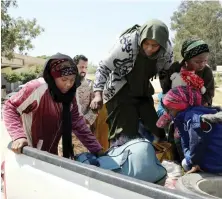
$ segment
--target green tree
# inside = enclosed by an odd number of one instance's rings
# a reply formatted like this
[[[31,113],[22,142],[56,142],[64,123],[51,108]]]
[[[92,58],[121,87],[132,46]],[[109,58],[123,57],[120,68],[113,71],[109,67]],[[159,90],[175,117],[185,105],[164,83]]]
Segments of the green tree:
[[[5,75],[5,79],[10,83],[15,83],[19,81],[21,81],[22,78],[21,75],[15,72],[13,72]]]
[[[39,65],[37,66],[36,67],[34,72],[38,75],[43,72],[43,67]]]
[[[89,63],[88,66],[88,73],[91,74],[95,74],[97,66],[92,63]]]
[[[174,41],[174,57],[178,62],[181,58],[180,51],[183,41],[189,38],[193,37],[197,37],[202,39],[206,41],[210,48],[210,56],[209,63],[214,69],[216,65],[222,64],[222,49],[221,45],[222,39],[222,7],[219,1],[183,1],[176,12],[175,11],[171,19],[171,29],[176,31],[175,37],[173,43]]]
[[[13,58],[13,54],[15,49],[18,49],[20,53],[22,53],[33,48],[32,39],[36,38],[37,36],[41,34],[44,30],[41,26],[37,25],[37,22],[35,18],[31,20],[25,20],[20,17],[15,19],[8,14],[8,9],[11,7],[17,7],[17,3],[16,0],[1,0],[1,51],[1,55],[7,57],[8,59],[12,59]]]
[[[24,84],[32,80],[37,78],[38,74],[32,71],[27,72],[21,73],[21,80],[19,80],[23,83],[21,84]]]

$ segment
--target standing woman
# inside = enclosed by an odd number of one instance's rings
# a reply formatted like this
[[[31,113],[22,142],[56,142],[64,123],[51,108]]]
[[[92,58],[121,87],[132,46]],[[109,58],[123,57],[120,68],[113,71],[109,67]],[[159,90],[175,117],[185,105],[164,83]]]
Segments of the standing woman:
[[[150,20],[142,26],[135,25],[124,32],[119,38],[113,49],[112,49],[107,58],[100,62],[100,64],[97,70],[94,85],[95,98],[93,100],[91,104],[91,109],[96,109],[101,108],[103,102],[106,104],[108,115],[107,122],[109,126],[109,138],[111,145],[121,145],[130,140],[141,136],[138,134],[139,122],[140,120],[145,128],[151,132],[158,139],[165,139],[165,134],[163,130],[156,127],[156,124],[158,117],[154,107],[154,102],[152,96],[154,93],[154,89],[150,81],[154,77],[159,73],[163,93],[167,85],[163,83],[166,77],[166,72],[171,64],[173,55],[171,45],[169,39],[169,34],[167,26],[161,21],[154,19],[155,20]]]
[[[4,120],[7,130],[13,141],[12,146],[12,150],[17,153],[20,153],[23,146],[28,145],[57,155],[58,150],[58,143],[62,135],[63,149],[63,157],[69,158],[73,158],[72,136],[71,135],[73,131],[79,139],[88,150],[93,153],[100,154],[102,148],[86,124],[82,116],[80,116],[75,96],[76,90],[80,83],[78,75],[78,70],[72,59],[69,56],[58,53],[47,60],[44,67],[43,78],[36,79],[29,82],[24,86],[24,88],[6,102],[4,108]]]

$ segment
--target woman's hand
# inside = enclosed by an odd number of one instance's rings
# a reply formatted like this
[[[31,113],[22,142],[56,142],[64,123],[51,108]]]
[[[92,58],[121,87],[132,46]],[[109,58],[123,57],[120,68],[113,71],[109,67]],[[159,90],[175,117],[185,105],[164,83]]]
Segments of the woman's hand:
[[[28,145],[28,142],[26,138],[20,138],[12,142],[12,146],[11,147],[12,151],[14,151],[16,153],[20,154],[21,152],[21,150],[23,147]]]
[[[91,101],[90,108],[93,110],[97,110],[102,108],[103,102],[102,96],[102,92],[98,91],[96,93],[95,91],[95,96],[93,100]]]
[[[104,154],[103,150],[101,149],[100,151],[96,153],[97,157],[103,156]]]
[[[202,171],[199,166],[200,165],[196,165],[192,167],[191,170],[189,170],[186,174],[194,173],[200,171]]]

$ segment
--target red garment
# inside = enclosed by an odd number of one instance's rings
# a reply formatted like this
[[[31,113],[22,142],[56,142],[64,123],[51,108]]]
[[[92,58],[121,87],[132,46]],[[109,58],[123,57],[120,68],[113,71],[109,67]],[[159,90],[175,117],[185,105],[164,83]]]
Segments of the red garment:
[[[204,86],[204,82],[202,78],[200,78],[197,74],[196,76],[195,71],[188,71],[183,68],[181,68],[180,74],[184,82],[186,82],[188,86],[192,86],[191,87],[196,89],[200,89]]]
[[[28,139],[29,145],[30,145],[36,148],[39,142],[43,141],[42,145],[41,150],[47,151],[54,154],[57,154],[58,143],[62,135],[61,128],[62,120],[61,122],[62,104],[60,103],[56,103],[52,98],[49,92],[48,87],[43,78],[39,78],[39,79],[28,82],[23,89],[19,91],[16,95],[12,96],[5,104],[3,112],[3,118],[8,132],[13,140],[24,137]],[[82,116],[79,115],[78,107],[77,105],[76,98],[74,98],[71,108],[72,116],[72,125],[73,131],[86,148],[91,152],[99,152],[102,148],[101,146],[87,126]]]
[[[163,101],[165,108],[179,110],[184,110],[188,108],[190,106],[199,106],[201,105],[202,97],[200,91],[190,87],[191,86],[179,86],[172,89],[164,96]],[[165,112],[158,120],[156,124],[158,128],[163,128],[168,125],[171,121],[170,114]]]

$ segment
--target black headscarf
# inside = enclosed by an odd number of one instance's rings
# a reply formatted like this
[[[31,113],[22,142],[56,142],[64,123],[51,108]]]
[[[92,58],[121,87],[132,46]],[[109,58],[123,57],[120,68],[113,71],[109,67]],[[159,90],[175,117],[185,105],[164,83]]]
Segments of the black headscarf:
[[[181,53],[181,54],[184,59],[184,61],[190,60],[192,58],[203,53],[208,52],[209,52],[209,48],[208,46],[203,40],[199,39],[192,38],[187,40],[182,44]]]
[[[63,108],[62,113],[62,135],[63,153],[63,157],[69,158],[71,157],[73,158],[74,156],[72,142],[72,117],[70,109],[72,101],[73,101],[76,91],[77,88],[80,84],[80,80],[77,67],[74,63],[71,57],[68,56],[63,54],[57,53],[58,54],[52,56],[46,61],[43,73],[43,77],[47,84],[48,84],[48,88],[50,92],[51,96],[54,101],[58,103],[62,103]],[[75,83],[73,86],[67,93],[63,94],[57,87],[55,83],[54,78],[51,76],[50,69],[51,71],[50,64],[53,60],[64,60],[62,59],[68,60],[69,64],[70,62],[70,67],[74,67],[76,72],[75,71],[76,77]]]

